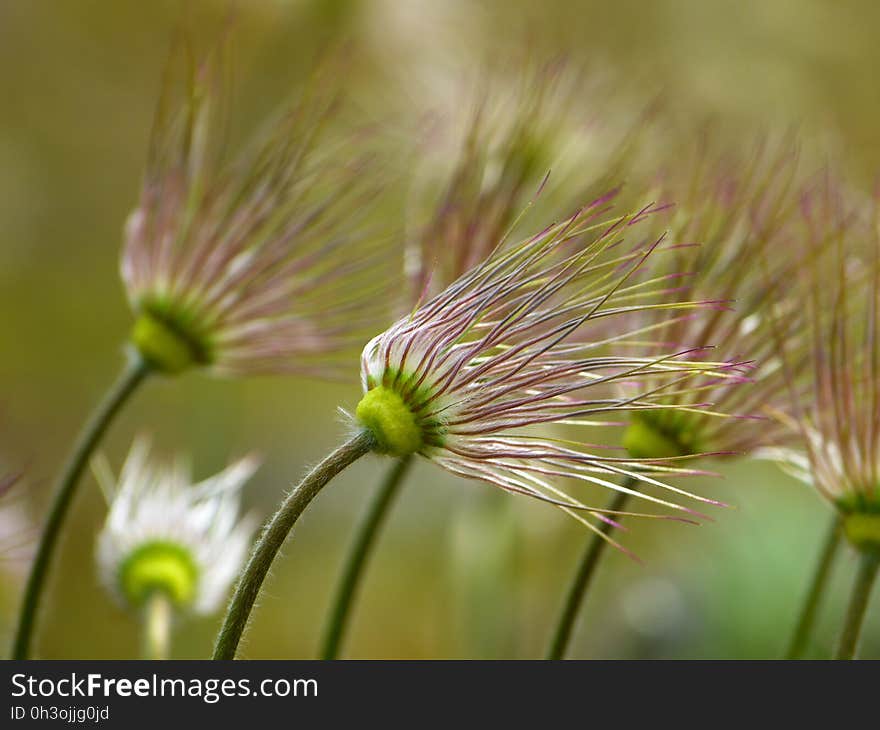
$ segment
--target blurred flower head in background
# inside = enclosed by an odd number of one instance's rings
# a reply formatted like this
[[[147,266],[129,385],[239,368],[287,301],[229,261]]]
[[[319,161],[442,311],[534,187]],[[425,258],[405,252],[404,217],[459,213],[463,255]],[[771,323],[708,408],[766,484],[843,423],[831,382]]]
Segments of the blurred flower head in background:
[[[499,243],[519,229],[533,205],[541,209],[541,217],[556,219],[569,215],[582,202],[605,192],[620,173],[623,162],[647,116],[616,99],[600,78],[561,60],[537,67],[520,60],[502,71],[486,69],[471,92],[474,102],[462,110],[461,97],[469,94],[456,85],[454,97],[433,115],[427,137],[420,147],[415,184],[413,222],[406,238],[406,270],[409,283],[409,307],[427,293],[433,295],[483,261]]]
[[[780,415],[780,419],[799,439],[794,448],[770,451],[788,471],[817,489],[843,515],[845,532],[855,546],[880,548],[880,241],[876,201],[858,199],[829,176],[801,196],[804,253],[799,257],[798,295],[800,324],[806,339],[810,380],[807,387],[788,390],[794,401],[790,413]],[[779,356],[788,371],[795,356],[781,339],[776,340]]]
[[[695,347],[713,346],[713,358],[746,362],[751,384],[748,388],[733,387],[727,380],[706,381],[701,388],[667,394],[664,402],[674,407],[635,414],[624,440],[632,455],[645,456],[709,453],[745,454],[791,440],[791,431],[769,416],[788,405],[786,378],[803,378],[805,368],[802,359],[787,372],[774,352],[770,308],[788,313],[775,321],[778,337],[797,337],[791,310],[797,306],[790,289],[797,264],[790,221],[797,213],[798,152],[789,141],[756,143],[748,153],[719,153],[710,136],[705,136],[691,149],[689,157],[671,163],[660,175],[651,197],[674,202],[669,219],[658,217],[658,225],[668,228],[670,237],[678,244],[665,260],[670,272],[689,272],[680,279],[681,296],[691,300],[711,296],[729,302],[732,311],[717,310],[705,317],[664,318],[663,313],[649,310],[636,312],[635,319],[652,337],[630,343],[640,351],[661,352],[678,342]],[[712,408],[691,409],[693,403],[712,403]]]
[[[229,143],[225,117],[231,103],[224,45],[199,62],[184,41],[171,55],[155,119],[140,202],[127,221],[121,271],[137,321],[131,338],[145,359],[157,369],[173,373],[198,365],[220,375],[285,372],[322,377],[338,375],[336,359],[350,347],[360,346],[382,308],[375,294],[387,256],[367,221],[373,191],[364,184],[368,154],[346,152],[346,139],[334,139],[330,130],[341,99],[318,73],[296,101],[249,152],[231,163],[226,159]]]
[[[109,504],[109,513],[97,541],[97,562],[103,584],[122,606],[138,609],[156,592],[163,594],[176,608],[203,614],[213,613],[221,607],[230,586],[242,567],[255,526],[255,519],[239,515],[240,491],[259,466],[255,458],[245,457],[214,476],[195,484],[191,482],[188,465],[180,458],[167,466],[150,460],[148,441],[141,436],[134,442],[117,483],[104,460],[96,458],[95,471]]]
[[[678,474],[690,471],[667,463],[596,454],[597,448],[523,431],[532,425],[567,424],[593,428],[607,424],[607,417],[669,408],[663,392],[697,387],[704,378],[742,381],[736,363],[706,363],[685,346],[648,358],[621,355],[608,333],[608,318],[624,326],[636,310],[657,310],[675,318],[683,311],[715,310],[716,300],[682,301],[669,298],[669,275],[630,280],[663,242],[624,240],[653,209],[605,220],[611,195],[598,199],[575,216],[519,244],[499,246],[488,259],[373,340],[363,349],[362,382],[365,394],[357,409],[357,419],[375,435],[379,451],[398,456],[419,453],[455,474],[492,483],[508,491],[556,504],[592,528],[597,528],[579,513],[586,511],[599,521],[609,520],[600,509],[588,507],[555,485],[557,479],[571,479],[637,494],[642,499],[679,510],[687,507],[608,481],[624,477],[709,503],[651,477],[655,473]],[[624,381],[635,385],[628,397],[612,397],[613,384]]]

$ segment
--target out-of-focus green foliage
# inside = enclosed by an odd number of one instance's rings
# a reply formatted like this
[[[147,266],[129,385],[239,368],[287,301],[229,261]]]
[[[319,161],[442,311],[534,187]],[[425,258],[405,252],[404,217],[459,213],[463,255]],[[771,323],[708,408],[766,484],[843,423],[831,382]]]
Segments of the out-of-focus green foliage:
[[[823,0],[722,0],[486,2],[253,0],[236,11],[236,107],[233,111],[234,136],[262,120],[305,73],[324,42],[345,40],[354,59],[350,82],[363,125],[384,124],[387,217],[404,228],[406,178],[420,119],[437,105],[466,104],[458,83],[482,69],[559,55],[609,78],[620,95],[646,104],[658,98],[663,116],[653,134],[654,157],[683,146],[706,120],[714,120],[733,143],[754,131],[797,129],[812,147],[841,162],[856,180],[870,180],[880,165],[880,102],[873,70],[880,66],[880,6],[868,0],[834,3]],[[131,321],[117,271],[122,224],[138,193],[151,119],[169,43],[182,24],[205,38],[223,23],[227,2],[141,3],[92,0],[0,4],[0,465],[27,465],[28,487],[22,501],[33,520],[39,521],[53,473],[88,409],[117,370]],[[395,508],[364,584],[346,655],[356,657],[540,656],[587,534],[557,510],[502,495],[475,494],[490,487],[453,478],[419,463]],[[707,480],[701,492],[736,505],[699,529],[662,521],[641,522],[623,539],[647,564],[638,567],[621,554],[609,555],[576,635],[574,655],[598,657],[775,657],[783,650],[825,530],[826,508],[809,490],[765,464],[724,465],[725,480]],[[165,450],[191,449],[198,474],[214,473],[235,455],[257,448],[266,460],[247,493],[249,505],[267,515],[286,487],[334,444],[344,428],[334,413],[338,404],[351,410],[358,401],[357,362],[352,362],[352,383],[328,386],[284,377],[223,383],[195,375],[150,383],[111,431],[104,452],[117,465],[136,430],[151,430]],[[368,458],[343,474],[306,514],[267,585],[242,653],[249,658],[296,658],[313,656],[344,547],[386,464]],[[105,514],[102,499],[90,476],[75,506],[58,562],[38,644],[40,656],[56,658],[134,657],[139,650],[138,625],[99,589],[93,561],[94,536]],[[839,560],[833,599],[827,608],[811,655],[827,656],[853,566],[852,555]],[[175,657],[206,656],[218,619],[191,620],[175,637]],[[20,565],[0,564],[0,626],[8,633],[22,579]],[[863,654],[880,655],[880,624],[874,611]],[[601,121],[602,99],[591,112]]]

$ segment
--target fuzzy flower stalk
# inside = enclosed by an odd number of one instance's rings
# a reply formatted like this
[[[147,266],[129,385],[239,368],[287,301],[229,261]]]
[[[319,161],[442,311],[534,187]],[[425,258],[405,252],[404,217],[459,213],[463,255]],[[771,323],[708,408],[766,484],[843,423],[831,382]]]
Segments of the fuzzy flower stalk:
[[[241,155],[230,155],[224,113],[230,106],[223,48],[196,63],[182,43],[169,62],[154,122],[140,200],[127,221],[120,272],[135,316],[126,369],[83,431],[61,475],[23,600],[13,656],[22,659],[30,654],[38,606],[60,531],[83,470],[111,421],[149,374],[174,375],[196,369],[220,376],[284,373],[335,378],[344,352],[363,341],[362,329],[376,316],[378,298],[372,293],[384,262],[361,211],[369,210],[362,161],[339,152],[346,145],[330,136],[338,102],[317,77],[283,115]]]
[[[218,610],[244,561],[255,525],[254,519],[239,516],[240,491],[259,466],[255,458],[246,456],[219,473],[199,483],[192,483],[187,463],[179,458],[172,464],[160,464],[150,459],[149,444],[143,437],[133,444],[117,482],[103,459],[95,459],[94,470],[109,503],[109,513],[97,541],[96,557],[102,584],[121,606],[143,616],[146,657],[156,659],[168,658],[172,623],[175,614],[190,613],[208,615]]]
[[[770,416],[787,407],[786,377],[801,377],[805,366],[801,360],[786,374],[775,355],[768,307],[779,301],[789,301],[787,292],[796,262],[786,239],[787,226],[796,212],[796,154],[786,145],[759,144],[749,157],[738,159],[713,153],[705,139],[697,148],[692,161],[660,176],[657,197],[675,202],[667,218],[656,219],[678,244],[664,261],[668,275],[689,272],[678,279],[679,296],[691,301],[714,297],[731,303],[734,313],[720,308],[703,316],[668,318],[662,311],[647,309],[634,310],[628,331],[608,334],[617,351],[656,356],[672,347],[684,345],[700,349],[715,345],[720,359],[738,362],[743,378],[706,379],[698,387],[666,390],[658,396],[657,409],[631,411],[622,441],[631,458],[685,458],[748,455],[763,447],[791,443],[791,433]],[[546,656],[558,660],[566,654],[578,613],[605,550],[606,541],[597,536],[589,540],[572,581]],[[613,511],[623,510],[633,495],[620,490],[606,506]],[[777,323],[781,337],[793,336],[792,311]],[[621,382],[620,397],[625,397],[631,385]],[[609,532],[615,527],[607,523],[602,530]]]
[[[218,640],[214,658],[232,659],[263,580],[291,527],[309,502],[332,477],[369,451],[400,459],[416,455],[464,478],[486,482],[508,492],[557,506],[594,531],[621,516],[588,504],[564,488],[564,483],[587,484],[630,493],[647,504],[668,509],[673,514],[653,515],[687,520],[701,514],[680,501],[716,502],[669,485],[661,478],[691,472],[680,465],[602,453],[601,448],[546,435],[542,430],[552,424],[590,431],[628,412],[663,408],[662,392],[706,378],[738,378],[734,367],[693,357],[693,351],[675,349],[654,358],[630,357],[609,349],[606,320],[628,322],[635,309],[664,309],[670,317],[683,316],[683,311],[720,306],[716,301],[697,302],[667,301],[667,277],[631,279],[662,246],[662,242],[638,240],[636,224],[652,213],[650,209],[606,221],[608,198],[599,199],[570,219],[518,244],[499,246],[488,259],[369,342],[362,353],[361,374],[364,394],[356,410],[357,433],[316,468],[295,488],[265,530],[238,585]],[[615,382],[639,382],[643,386],[625,398],[612,395]],[[629,476],[647,488],[637,491],[611,481]]]
[[[465,115],[454,113],[439,115],[422,147],[414,185],[414,204],[404,242],[406,289],[397,306],[405,314],[482,263],[502,241],[516,238],[532,219],[556,219],[574,209],[574,204],[603,191],[633,147],[634,119],[644,122],[646,114],[633,114],[628,105],[610,103],[611,92],[601,87],[599,79],[560,61],[524,70],[515,62],[515,80],[500,78],[498,74],[480,80],[476,103]],[[413,461],[409,456],[394,461],[369,503],[345,557],[338,586],[329,612],[321,648],[322,659],[339,657],[353,603],[370,554]],[[460,108],[460,89],[456,86],[454,109]]]
[[[803,195],[801,207],[806,245],[798,281],[802,317],[801,324],[811,379],[806,388],[792,388],[792,415],[780,414],[780,420],[800,438],[794,447],[770,452],[788,471],[816,489],[833,509],[831,536],[820,558],[804,612],[814,616],[827,585],[832,560],[840,539],[849,544],[859,557],[859,566],[835,657],[850,660],[856,655],[863,622],[880,562],[880,242],[876,202],[850,202],[834,183],[828,181]],[[779,354],[789,370],[798,352],[778,339]]]

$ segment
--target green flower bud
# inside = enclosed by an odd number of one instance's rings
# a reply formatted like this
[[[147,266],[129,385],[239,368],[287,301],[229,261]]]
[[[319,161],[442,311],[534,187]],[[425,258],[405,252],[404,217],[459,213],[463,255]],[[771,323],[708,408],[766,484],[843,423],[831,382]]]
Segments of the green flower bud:
[[[870,513],[856,512],[845,516],[843,520],[843,527],[844,533],[852,545],[862,552],[875,552],[880,553],[880,513]]]
[[[399,394],[388,387],[378,386],[368,391],[357,405],[356,414],[357,420],[372,433],[377,443],[376,451],[394,456],[401,457],[416,453],[421,449],[424,443],[424,436],[422,428],[417,417]]]
[[[190,552],[186,547],[175,543],[158,541],[144,544],[132,552],[121,564],[118,577],[122,594],[131,605],[138,607],[142,606],[152,594],[159,592],[165,595],[178,607],[188,607],[195,597],[198,580],[198,570],[197,565]]]
[[[173,323],[162,319],[148,312],[143,312],[136,321],[131,334],[131,340],[144,359],[158,371],[168,374],[177,374],[192,367],[207,364],[209,360],[206,348],[182,330],[174,327]]]
[[[638,415],[632,417],[630,424],[626,430],[623,439],[623,444],[632,458],[649,459],[667,458],[690,455],[698,452],[693,433],[689,432],[684,421],[659,423],[652,419]]]

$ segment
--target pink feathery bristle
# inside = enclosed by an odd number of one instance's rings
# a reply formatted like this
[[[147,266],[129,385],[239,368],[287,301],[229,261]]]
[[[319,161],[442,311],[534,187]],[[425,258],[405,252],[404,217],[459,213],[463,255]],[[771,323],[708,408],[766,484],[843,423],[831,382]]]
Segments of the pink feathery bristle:
[[[604,523],[620,531],[624,532],[628,532],[629,528],[614,520],[599,511],[593,511],[594,516],[599,520]]]

